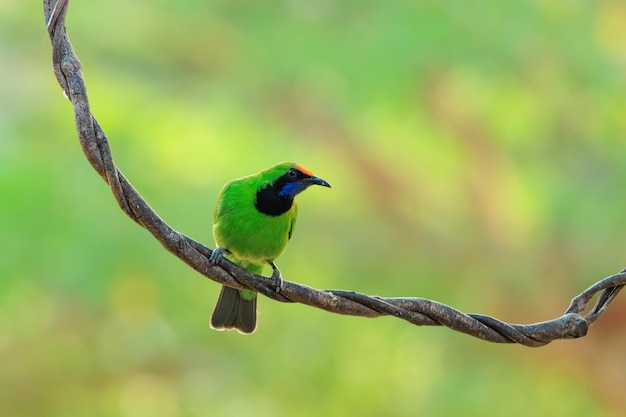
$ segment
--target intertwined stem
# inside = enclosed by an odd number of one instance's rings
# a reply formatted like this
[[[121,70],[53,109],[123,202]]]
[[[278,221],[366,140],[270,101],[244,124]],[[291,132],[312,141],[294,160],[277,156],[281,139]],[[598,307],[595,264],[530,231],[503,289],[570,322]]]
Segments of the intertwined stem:
[[[598,282],[573,299],[564,315],[553,320],[527,325],[509,324],[488,316],[463,313],[446,305],[424,298],[385,298],[341,290],[319,290],[285,280],[278,294],[269,278],[253,275],[223,259],[216,265],[212,265],[208,259],[212,251],[200,243],[174,230],[162,220],[124,176],[114,163],[106,135],[91,113],[81,66],[67,35],[65,25],[68,0],[44,0],[44,13],[48,31],[52,44],[54,72],[60,85],[73,107],[77,132],[83,150],[89,162],[110,187],[121,209],[134,221],[147,230],[169,251],[198,272],[216,282],[240,289],[251,289],[277,301],[286,302],[297,302],[339,314],[367,317],[394,316],[419,326],[443,326],[487,341],[499,343],[517,343],[531,347],[542,346],[554,340],[581,337],[586,335],[589,325],[599,318],[626,283],[626,269]],[[587,314],[583,315],[593,297],[599,293],[597,301]]]

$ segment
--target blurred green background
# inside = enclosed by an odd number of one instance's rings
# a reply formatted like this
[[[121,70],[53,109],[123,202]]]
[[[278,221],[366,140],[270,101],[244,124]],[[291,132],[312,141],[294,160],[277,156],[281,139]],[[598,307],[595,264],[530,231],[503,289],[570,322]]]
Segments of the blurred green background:
[[[419,296],[512,322],[532,323],[561,315],[574,295],[625,265],[624,223],[626,210],[626,4],[622,1],[420,1],[288,0],[74,1],[70,5],[67,31],[82,62],[94,115],[108,134],[117,164],[161,216],[176,229],[212,247],[212,212],[216,195],[225,182],[285,160],[296,160],[333,184],[333,190],[313,189],[299,197],[300,215],[295,237],[278,263],[285,278],[319,288],[341,288],[384,296]],[[557,342],[539,349],[486,343],[443,328],[417,328],[394,318],[366,319],[333,315],[319,310],[260,299],[259,328],[253,336],[214,332],[207,326],[220,286],[202,277],[162,249],[150,235],[123,216],[108,189],[83,156],[75,134],[72,111],[55,80],[40,1],[0,0],[0,416],[58,417],[293,416],[619,416],[625,407],[626,365],[626,302],[620,297],[583,340]]]

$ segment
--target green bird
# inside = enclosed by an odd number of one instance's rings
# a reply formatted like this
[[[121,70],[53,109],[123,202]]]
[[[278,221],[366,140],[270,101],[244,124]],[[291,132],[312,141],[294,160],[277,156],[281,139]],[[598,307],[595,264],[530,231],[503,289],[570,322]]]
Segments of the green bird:
[[[297,214],[296,195],[313,185],[330,186],[325,180],[312,175],[311,171],[296,163],[289,162],[276,165],[255,174],[231,181],[225,185],[218,195],[214,216],[213,234],[217,247],[210,256],[210,262],[216,264],[222,256],[251,273],[260,275],[267,264],[273,268],[272,277],[276,282],[278,292],[282,281],[281,275],[274,262],[283,252],[294,231]],[[223,285],[218,301],[211,317],[211,327],[218,330],[235,329],[244,335],[255,331],[257,324],[257,293],[253,291],[235,289]]]

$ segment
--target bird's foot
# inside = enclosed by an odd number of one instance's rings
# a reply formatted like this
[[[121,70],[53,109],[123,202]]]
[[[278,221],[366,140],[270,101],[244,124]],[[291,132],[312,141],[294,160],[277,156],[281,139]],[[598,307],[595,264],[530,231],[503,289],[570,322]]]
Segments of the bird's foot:
[[[224,254],[229,252],[225,248],[221,247],[217,247],[217,248],[213,250],[209,258],[209,262],[214,265],[218,265],[216,264],[222,259]]]
[[[275,289],[276,293],[280,293],[282,286],[283,282],[281,273],[280,271],[273,262],[269,262],[273,270],[272,274],[270,279],[272,280],[275,286]]]

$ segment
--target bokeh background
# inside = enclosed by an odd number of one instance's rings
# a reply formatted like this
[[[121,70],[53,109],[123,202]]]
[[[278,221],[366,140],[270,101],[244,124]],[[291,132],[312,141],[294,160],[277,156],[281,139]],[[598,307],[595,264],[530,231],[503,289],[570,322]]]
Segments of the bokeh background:
[[[285,160],[296,160],[333,184],[333,189],[312,189],[299,197],[300,219],[294,238],[278,263],[285,278],[319,288],[341,288],[384,296],[419,296],[512,322],[530,323],[560,316],[572,297],[594,282],[624,268],[626,197],[626,4],[621,1],[533,1],[215,0],[116,0],[97,2],[74,0],[70,5],[67,30],[83,65],[93,112],[109,136],[117,165],[172,227],[210,246],[213,204],[220,187],[227,181]],[[626,302],[620,297],[583,340],[559,341],[538,349],[491,344],[442,328],[418,328],[391,318],[368,319],[339,316],[299,305],[287,305],[260,298],[259,328],[253,336],[211,331],[207,323],[220,287],[185,266],[121,213],[103,182],[87,163],[76,139],[72,112],[53,76],[50,46],[39,1],[0,0],[0,415],[21,417],[321,416],[619,416],[626,407]]]

